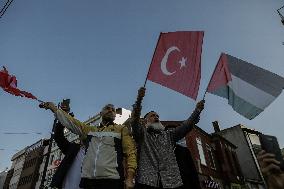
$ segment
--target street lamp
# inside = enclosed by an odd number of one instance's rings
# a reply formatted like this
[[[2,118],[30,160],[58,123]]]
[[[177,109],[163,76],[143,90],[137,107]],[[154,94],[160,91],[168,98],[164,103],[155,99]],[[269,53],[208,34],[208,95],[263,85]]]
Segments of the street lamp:
[[[284,6],[280,7],[282,8],[277,9],[277,11],[281,19],[282,24],[284,25],[284,17],[280,12],[280,10],[284,8]]]

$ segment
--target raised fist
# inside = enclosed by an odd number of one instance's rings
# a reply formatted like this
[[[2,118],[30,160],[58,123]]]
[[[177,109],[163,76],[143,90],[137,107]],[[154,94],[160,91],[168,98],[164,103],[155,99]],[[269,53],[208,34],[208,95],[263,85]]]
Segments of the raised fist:
[[[143,98],[145,95],[146,88],[145,87],[141,87],[138,91],[138,98]]]
[[[196,105],[196,109],[200,111],[202,111],[204,108],[205,100],[203,100],[199,101]]]

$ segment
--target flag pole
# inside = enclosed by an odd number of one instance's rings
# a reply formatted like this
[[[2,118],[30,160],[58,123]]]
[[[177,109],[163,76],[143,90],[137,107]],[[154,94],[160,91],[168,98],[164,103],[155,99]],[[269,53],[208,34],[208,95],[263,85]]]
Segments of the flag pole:
[[[143,88],[144,87],[145,88],[147,81],[151,66],[153,62],[153,59],[157,49],[157,47],[159,43],[162,33],[160,33],[156,46],[151,60],[150,66],[149,66],[147,74],[145,80]]]
[[[205,96],[207,92],[207,88],[203,96],[203,99],[201,100],[205,100]]]
[[[215,66],[214,70],[211,75],[211,77],[207,86],[205,92],[203,96],[203,100],[205,100],[205,96],[207,92],[209,85],[210,84],[214,74],[217,68],[217,66],[223,54],[222,52],[217,63]]]
[[[38,102],[43,103],[44,101],[37,99],[36,99]]]

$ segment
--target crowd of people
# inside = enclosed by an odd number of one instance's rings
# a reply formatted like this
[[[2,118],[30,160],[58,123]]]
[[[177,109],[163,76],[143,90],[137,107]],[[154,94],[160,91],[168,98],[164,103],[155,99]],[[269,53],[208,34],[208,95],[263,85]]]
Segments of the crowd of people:
[[[58,121],[54,131],[54,139],[60,149],[65,156],[54,175],[50,186],[55,188],[76,189],[81,188],[88,189],[103,189],[110,188],[117,189],[130,188],[145,189],[172,188],[192,188],[196,189],[200,188],[197,175],[193,178],[197,182],[189,183],[185,173],[177,159],[178,154],[177,150],[184,150],[178,147],[184,141],[184,137],[192,130],[193,126],[199,122],[200,114],[204,108],[205,100],[198,102],[192,114],[179,126],[175,128],[167,129],[160,121],[158,112],[153,111],[147,112],[142,120],[141,117],[142,103],[146,89],[142,86],[138,91],[137,99],[134,105],[130,122],[130,127],[123,125],[119,125],[114,123],[116,112],[114,105],[110,104],[105,105],[101,110],[100,115],[102,119],[101,123],[97,126],[93,126],[87,125],[76,119],[69,112],[71,109],[63,104],[58,109],[53,102],[44,102],[39,106],[52,111]],[[263,174],[270,189],[284,189],[284,174],[278,167],[279,162],[273,159],[273,155],[265,153],[263,150],[258,156],[259,163]],[[79,135],[81,143],[69,142],[64,135],[64,126],[75,134]]]
[[[61,150],[65,156],[53,177],[51,184],[52,187],[73,189],[77,188],[94,189],[116,188],[119,189],[142,188],[181,188],[184,186],[175,153],[175,149],[176,143],[186,135],[199,120],[199,116],[204,107],[204,101],[200,101],[191,115],[181,126],[172,129],[166,130],[160,121],[158,113],[152,111],[146,114],[143,120],[140,119],[142,100],[145,94],[145,88],[141,87],[138,92],[138,96],[132,113],[130,130],[126,125],[119,125],[114,123],[116,112],[114,105],[108,104],[103,107],[100,113],[102,120],[98,126],[91,126],[79,121],[69,114],[70,109],[62,104],[59,109],[53,102],[43,102],[40,107],[50,110],[53,112],[58,122],[55,129],[55,140]],[[81,144],[71,143],[64,136],[63,130],[64,126],[72,132],[80,136]]]

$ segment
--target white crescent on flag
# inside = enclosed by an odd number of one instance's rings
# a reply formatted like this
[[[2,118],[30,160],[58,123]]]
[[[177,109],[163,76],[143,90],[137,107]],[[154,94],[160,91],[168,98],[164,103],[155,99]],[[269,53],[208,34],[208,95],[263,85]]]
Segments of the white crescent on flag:
[[[164,74],[169,76],[175,73],[177,71],[171,72],[170,73],[167,69],[167,64],[168,58],[171,53],[172,52],[176,50],[179,52],[180,52],[180,49],[178,47],[174,46],[173,46],[169,48],[166,52],[161,62],[161,70],[163,73]]]
[[[169,55],[174,51],[176,51],[180,52],[180,49],[178,47],[174,46],[173,46],[169,48],[166,52],[161,62],[161,65],[160,63],[162,73],[168,76],[172,75],[177,71],[171,72],[169,72],[167,68],[167,64]],[[183,67],[187,66],[186,65],[187,58],[183,57],[182,58],[182,59],[177,62],[180,64],[180,70]]]

